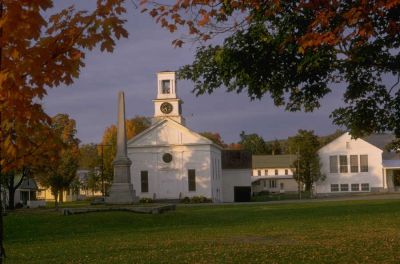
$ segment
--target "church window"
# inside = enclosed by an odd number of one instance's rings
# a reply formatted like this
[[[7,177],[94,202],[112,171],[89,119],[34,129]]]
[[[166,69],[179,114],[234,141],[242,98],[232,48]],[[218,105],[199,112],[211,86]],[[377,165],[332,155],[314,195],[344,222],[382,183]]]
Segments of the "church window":
[[[196,177],[195,170],[193,169],[189,169],[188,172],[188,190],[191,191],[196,191]]]
[[[166,153],[164,154],[163,154],[162,158],[165,163],[169,163],[171,162],[173,158],[171,154],[170,153]]]
[[[162,84],[161,82],[162,88],[162,94],[170,94],[170,80],[162,80]]]
[[[141,171],[141,192],[143,193],[147,193],[149,188],[148,187],[148,171]]]

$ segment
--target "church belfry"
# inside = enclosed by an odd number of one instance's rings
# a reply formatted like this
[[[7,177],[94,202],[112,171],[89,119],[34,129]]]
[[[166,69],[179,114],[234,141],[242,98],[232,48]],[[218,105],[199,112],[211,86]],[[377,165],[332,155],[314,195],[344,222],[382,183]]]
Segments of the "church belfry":
[[[183,102],[179,99],[177,95],[176,78],[176,73],[172,71],[157,72],[157,97],[153,100],[155,108],[153,123],[161,119],[166,118],[170,118],[179,123],[183,125],[185,124],[185,120],[182,116],[182,110],[181,105]]]

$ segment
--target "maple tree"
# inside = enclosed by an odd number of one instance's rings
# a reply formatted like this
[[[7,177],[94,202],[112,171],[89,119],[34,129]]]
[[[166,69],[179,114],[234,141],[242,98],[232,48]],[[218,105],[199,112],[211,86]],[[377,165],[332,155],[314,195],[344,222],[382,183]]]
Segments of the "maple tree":
[[[0,175],[4,175],[9,172],[18,168],[23,160],[8,159],[4,157],[16,157],[21,145],[14,138],[16,124],[24,126],[29,130],[33,131],[36,123],[45,122],[50,123],[50,117],[42,110],[41,101],[46,94],[46,89],[58,86],[62,84],[69,85],[79,76],[80,70],[84,65],[85,53],[97,47],[101,50],[111,52],[115,46],[115,40],[128,35],[127,31],[123,28],[124,21],[122,17],[125,12],[124,0],[97,0],[93,10],[77,10],[72,6],[59,11],[52,9],[54,0],[0,0],[0,7],[0,148]],[[3,244],[3,221],[2,214],[0,214],[0,264],[5,256]],[[0,212],[2,203],[0,199]]]
[[[76,127],[75,120],[69,118],[68,114],[58,114],[53,117],[51,127],[57,137],[57,145],[52,148],[52,156],[59,157],[51,162],[48,162],[36,170],[35,177],[43,187],[50,187],[55,200],[56,207],[58,207],[59,202],[63,202],[63,191],[68,189],[76,178],[76,172],[79,166],[79,140],[76,136]]]
[[[31,172],[37,168],[52,161],[57,158],[52,152],[52,149],[56,147],[54,134],[47,122],[34,122],[36,123],[24,124],[15,123],[12,127],[12,144],[16,147],[15,155],[5,155],[5,152],[0,155],[3,157],[3,165],[8,168],[11,164],[13,169],[3,173],[1,176],[4,184],[8,190],[8,209],[14,209],[14,194],[23,181],[29,177],[32,177]],[[2,140],[0,150],[5,150],[7,146],[6,143]]]
[[[112,164],[116,154],[117,131],[117,127],[113,124],[105,129],[102,139],[101,145],[105,147],[98,146],[98,152],[103,160],[103,167],[102,171],[103,175],[103,180],[106,185],[110,185],[112,181],[113,177],[113,166]],[[141,116],[136,116],[133,118],[127,119],[125,123],[126,127],[126,133],[127,141],[142,132],[149,127],[150,127],[151,123],[149,118]]]
[[[354,137],[360,137],[373,132],[393,131],[399,139],[400,135],[400,0],[359,1],[322,1],[316,0],[304,1],[254,0],[245,1],[237,0],[228,1],[220,0],[178,0],[172,5],[143,0],[143,12],[148,12],[162,26],[173,32],[180,27],[188,29],[189,35],[202,42],[219,34],[224,39],[222,44],[202,46],[197,49],[194,62],[181,68],[179,77],[195,81],[194,92],[198,95],[211,92],[221,87],[226,87],[228,91],[246,92],[251,99],[260,99],[267,94],[272,98],[275,105],[284,107],[289,111],[312,111],[319,107],[321,99],[333,89],[339,89],[335,83],[342,83],[347,86],[343,96],[345,105],[333,111],[331,117],[336,124],[346,127]],[[178,47],[184,43],[184,39],[177,39],[172,43]]]
[[[199,134],[206,138],[210,140],[217,145],[221,146],[219,147],[225,148],[227,145],[223,140],[219,133],[209,132],[210,131],[206,131],[204,132],[200,132]]]

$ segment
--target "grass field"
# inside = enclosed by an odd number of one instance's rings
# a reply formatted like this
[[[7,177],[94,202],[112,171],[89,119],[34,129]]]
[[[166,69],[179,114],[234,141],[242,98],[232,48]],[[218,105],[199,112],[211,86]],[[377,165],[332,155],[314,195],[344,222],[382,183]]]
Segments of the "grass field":
[[[178,206],[177,211],[159,215],[143,215],[126,212],[105,212],[80,215],[64,216],[50,209],[35,210],[11,213],[5,217],[5,246],[8,257],[6,263],[209,263],[400,263],[400,200],[377,200],[370,201],[326,202],[294,204],[278,204],[203,206]]]

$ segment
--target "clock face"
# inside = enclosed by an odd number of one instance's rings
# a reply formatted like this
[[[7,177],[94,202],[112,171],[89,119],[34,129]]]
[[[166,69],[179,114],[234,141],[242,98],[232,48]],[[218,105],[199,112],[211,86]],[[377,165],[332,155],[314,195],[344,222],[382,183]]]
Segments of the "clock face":
[[[166,102],[165,102],[161,104],[160,109],[162,113],[167,114],[171,113],[173,109],[173,107],[170,103]]]

